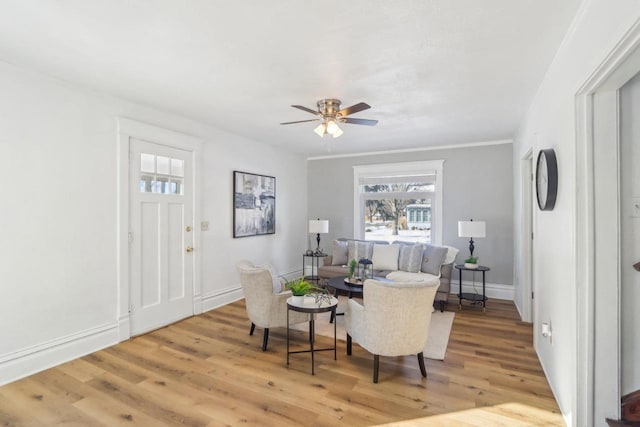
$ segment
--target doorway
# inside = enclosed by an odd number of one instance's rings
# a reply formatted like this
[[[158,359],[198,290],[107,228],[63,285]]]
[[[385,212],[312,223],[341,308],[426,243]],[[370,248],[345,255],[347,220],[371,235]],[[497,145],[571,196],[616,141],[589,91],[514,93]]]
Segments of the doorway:
[[[533,209],[534,205],[533,198],[535,193],[533,190],[534,176],[533,163],[533,150],[530,148],[521,161],[521,191],[522,197],[521,206],[522,212],[521,235],[521,266],[520,270],[521,274],[522,294],[520,301],[522,321],[530,323],[534,322],[534,307],[533,300],[534,296],[533,263]],[[534,334],[534,340],[537,339],[537,334]]]
[[[180,133],[124,118],[118,118],[118,246],[119,340],[123,340],[201,312],[201,287],[198,269],[200,262],[200,240],[199,229],[194,226],[199,220],[199,172],[198,161],[202,143],[199,139]]]
[[[592,75],[579,91],[576,98],[577,135],[576,158],[578,192],[576,198],[575,250],[577,263],[576,277],[577,289],[577,382],[576,415],[577,425],[603,425],[606,418],[620,420],[623,369],[622,323],[629,314],[623,307],[622,290],[622,270],[631,268],[623,262],[622,219],[625,215],[625,201],[621,199],[621,121],[623,117],[620,100],[621,90],[640,70],[640,24],[637,24]]]
[[[640,73],[636,75],[620,89],[620,214],[621,236],[621,262],[620,266],[621,278],[621,376],[620,388],[622,396],[640,390],[640,367],[637,362],[640,358],[640,312],[636,309],[640,298],[640,170],[640,123],[637,119],[640,112]]]
[[[131,334],[137,335],[187,317],[193,314],[193,263],[191,259],[193,254],[193,182],[191,178],[192,164],[190,152],[181,149],[130,138],[130,212],[129,221],[130,227],[129,242]]]

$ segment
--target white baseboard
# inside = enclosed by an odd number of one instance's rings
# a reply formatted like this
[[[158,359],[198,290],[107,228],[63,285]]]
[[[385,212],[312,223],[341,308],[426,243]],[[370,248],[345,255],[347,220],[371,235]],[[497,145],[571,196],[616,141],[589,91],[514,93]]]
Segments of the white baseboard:
[[[127,340],[131,337],[131,314],[127,312],[127,313],[123,315],[118,319],[119,337],[119,342]]]
[[[281,277],[288,281],[294,279],[301,277],[303,274],[303,268],[299,268],[280,274],[280,278]]]
[[[235,287],[229,288],[202,296],[202,313],[228,304],[233,302],[245,298],[240,284]]]
[[[202,296],[200,295],[194,295],[193,299],[193,303],[194,315],[197,315],[202,313],[203,309]]]
[[[113,323],[89,329],[28,348],[0,356],[0,386],[9,383],[52,367],[89,354],[115,344],[119,341],[119,323]]]
[[[490,283],[486,283],[485,289],[485,293],[488,298],[500,299],[513,301],[515,296],[515,291],[513,286],[509,285]],[[482,294],[482,282],[475,282],[475,287],[473,282],[469,281],[463,281],[462,284],[463,292],[475,293]],[[454,294],[458,294],[459,290],[459,284],[456,280],[455,283],[451,283],[451,288],[450,293]]]

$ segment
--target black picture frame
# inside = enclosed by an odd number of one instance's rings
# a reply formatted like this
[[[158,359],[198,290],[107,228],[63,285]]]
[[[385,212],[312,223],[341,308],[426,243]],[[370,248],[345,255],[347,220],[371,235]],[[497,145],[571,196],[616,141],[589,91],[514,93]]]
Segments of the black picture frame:
[[[235,238],[274,234],[276,229],[276,177],[239,171],[233,171],[233,237]]]

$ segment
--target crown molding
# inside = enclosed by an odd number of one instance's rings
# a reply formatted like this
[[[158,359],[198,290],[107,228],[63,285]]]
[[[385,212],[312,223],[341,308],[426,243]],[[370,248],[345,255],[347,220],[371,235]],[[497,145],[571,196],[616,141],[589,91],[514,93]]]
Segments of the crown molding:
[[[307,161],[320,160],[354,157],[385,155],[401,153],[408,153],[428,151],[450,149],[469,148],[495,145],[510,144],[514,143],[512,139],[506,139],[504,140],[500,140],[477,142],[449,145],[445,145],[405,149],[380,151],[340,154],[308,157]]]

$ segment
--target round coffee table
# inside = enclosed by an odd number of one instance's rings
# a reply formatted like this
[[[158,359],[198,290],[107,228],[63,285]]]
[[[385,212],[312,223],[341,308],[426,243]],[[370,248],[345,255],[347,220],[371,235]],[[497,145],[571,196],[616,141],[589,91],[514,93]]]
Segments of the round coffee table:
[[[340,292],[345,292],[350,299],[354,296],[363,296],[363,283],[357,284],[346,282],[347,276],[338,276],[340,277],[335,277],[328,280],[327,285],[328,286],[334,289],[334,295],[337,299]],[[390,282],[392,281],[383,277],[374,276],[374,280],[385,282]],[[344,315],[344,313],[337,313],[336,311],[335,316],[332,314],[330,322],[334,322],[334,317],[338,315]]]

